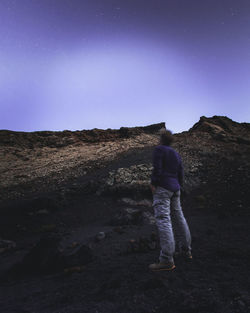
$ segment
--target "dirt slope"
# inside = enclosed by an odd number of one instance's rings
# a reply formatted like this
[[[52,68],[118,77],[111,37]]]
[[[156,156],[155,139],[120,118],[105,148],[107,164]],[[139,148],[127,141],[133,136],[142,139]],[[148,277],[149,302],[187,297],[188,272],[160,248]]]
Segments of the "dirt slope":
[[[148,186],[152,167],[152,154],[154,146],[158,144],[158,131],[165,123],[150,125],[146,127],[124,128],[117,130],[105,130],[23,133],[0,130],[1,215],[0,228],[0,239],[11,240],[12,244],[0,241],[1,261],[0,306],[2,312],[59,313],[83,312],[126,313],[130,312],[211,313],[221,313],[250,312],[249,248],[250,204],[250,123],[235,123],[227,117],[215,116],[211,118],[202,117],[190,130],[175,135],[174,148],[181,153],[185,170],[185,185],[182,194],[183,210],[190,227],[192,237],[193,259],[191,263],[176,257],[176,269],[169,273],[150,273],[147,265],[157,260],[159,252],[159,242],[152,209],[152,195]],[[41,249],[39,258],[32,251],[38,251],[40,239],[52,241],[56,235],[61,244]],[[65,254],[72,264],[79,264],[78,268],[61,270]],[[89,248],[88,260],[84,255],[73,254],[81,246]],[[18,273],[16,269],[16,263],[22,269]]]

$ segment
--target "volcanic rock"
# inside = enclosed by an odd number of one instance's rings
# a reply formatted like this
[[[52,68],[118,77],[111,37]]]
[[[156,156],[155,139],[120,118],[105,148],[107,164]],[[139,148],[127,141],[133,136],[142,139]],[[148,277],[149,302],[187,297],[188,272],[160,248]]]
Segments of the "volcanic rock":
[[[49,274],[59,272],[66,268],[70,268],[84,265],[88,263],[92,260],[92,253],[90,248],[84,245],[74,246],[67,249],[63,249],[60,245],[61,238],[53,234],[42,237],[38,243],[26,254],[20,263],[14,265],[10,270],[10,274],[16,276],[21,276],[29,274]]]
[[[115,226],[130,225],[137,225],[143,222],[143,215],[141,210],[132,208],[125,208],[119,213],[118,213],[111,219],[110,224],[111,225]]]
[[[16,243],[15,242],[10,240],[6,240],[0,239],[0,254],[4,252],[15,248],[16,247]]]
[[[144,127],[84,131],[42,132],[26,133],[22,132],[0,131],[0,208],[1,212],[0,227],[0,236],[16,243],[16,248],[1,254],[0,271],[1,280],[0,289],[1,311],[6,312],[85,312],[166,312],[192,312],[215,313],[250,312],[249,283],[249,268],[250,252],[249,248],[250,202],[249,184],[250,180],[250,123],[236,123],[224,116],[215,116],[210,118],[204,117],[189,130],[174,135],[173,147],[181,154],[185,174],[181,197],[183,211],[191,230],[193,260],[187,262],[182,258],[175,258],[176,272],[158,273],[148,272],[148,265],[159,258],[159,240],[152,207],[152,194],[149,185],[152,168],[152,154],[155,146],[159,144],[159,130],[166,125],[161,123]],[[95,236],[101,232],[105,232],[105,240],[96,241]],[[12,279],[7,282],[2,278],[7,271]]]

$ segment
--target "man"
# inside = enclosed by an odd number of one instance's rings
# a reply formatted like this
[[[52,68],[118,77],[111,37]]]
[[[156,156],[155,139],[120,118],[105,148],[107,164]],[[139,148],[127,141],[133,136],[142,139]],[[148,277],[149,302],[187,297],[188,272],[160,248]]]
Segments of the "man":
[[[156,222],[158,229],[161,249],[158,263],[151,264],[149,268],[154,271],[163,270],[171,270],[175,268],[174,259],[174,255],[180,254],[189,259],[192,259],[191,248],[191,234],[186,220],[183,214],[180,201],[181,186],[183,185],[183,167],[180,155],[170,146],[173,141],[173,136],[171,131],[164,128],[160,130],[160,143],[155,148],[153,154],[153,169],[151,177],[151,184],[150,184],[153,195],[153,205]]]

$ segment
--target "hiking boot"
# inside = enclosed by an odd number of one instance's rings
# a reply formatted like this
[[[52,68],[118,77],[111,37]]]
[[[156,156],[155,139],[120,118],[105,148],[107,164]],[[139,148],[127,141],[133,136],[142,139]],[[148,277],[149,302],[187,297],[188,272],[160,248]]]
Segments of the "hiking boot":
[[[172,270],[176,267],[174,263],[170,262],[165,263],[161,262],[157,263],[154,263],[149,265],[149,269],[153,271],[161,271],[168,270],[168,271]]]
[[[183,258],[190,260],[188,259],[192,259],[192,255],[191,251],[179,251],[174,253],[174,257],[180,257],[178,256],[185,257]]]
[[[186,259],[192,259],[192,256],[191,251],[186,251],[188,252],[184,252],[183,254]]]

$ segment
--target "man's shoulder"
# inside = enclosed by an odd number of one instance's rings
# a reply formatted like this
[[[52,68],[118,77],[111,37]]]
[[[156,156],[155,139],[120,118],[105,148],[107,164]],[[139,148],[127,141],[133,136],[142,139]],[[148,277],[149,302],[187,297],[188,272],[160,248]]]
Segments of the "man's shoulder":
[[[160,145],[156,146],[158,150],[164,151],[168,151],[173,154],[175,154],[180,160],[181,158],[181,157],[178,151],[176,151],[173,147],[164,145]]]
[[[155,155],[159,155],[163,153],[163,149],[162,149],[161,145],[157,145],[156,147],[155,145],[153,152]]]

